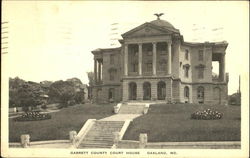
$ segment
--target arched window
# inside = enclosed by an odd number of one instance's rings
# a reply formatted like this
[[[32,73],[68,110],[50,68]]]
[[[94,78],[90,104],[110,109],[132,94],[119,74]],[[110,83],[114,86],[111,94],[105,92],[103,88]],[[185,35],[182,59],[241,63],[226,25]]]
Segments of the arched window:
[[[197,98],[200,99],[204,99],[204,87],[200,87],[202,86],[198,87],[197,92]]]
[[[184,91],[184,96],[185,98],[189,98],[189,87],[185,86]]]
[[[129,82],[129,100],[136,100],[137,96],[137,86],[135,82],[131,82],[130,84]]]

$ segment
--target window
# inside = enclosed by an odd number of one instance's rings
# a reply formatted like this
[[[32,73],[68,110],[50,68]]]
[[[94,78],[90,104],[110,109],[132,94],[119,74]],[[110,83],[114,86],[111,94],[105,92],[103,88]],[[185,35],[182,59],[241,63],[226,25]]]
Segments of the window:
[[[159,54],[163,55],[167,54],[167,51],[165,50],[163,50],[159,52],[161,53]]]
[[[132,72],[137,72],[138,70],[138,63],[137,62],[133,62],[132,65]]]
[[[147,72],[153,71],[152,70],[152,62],[148,62],[147,64],[146,62],[146,66]]]
[[[147,51],[147,55],[150,56],[152,56],[152,51]]]
[[[197,98],[199,99],[203,99],[204,97],[204,88],[202,87],[198,87],[197,92]]]
[[[185,98],[189,98],[189,87],[186,86],[184,89],[184,96]]]
[[[110,69],[109,72],[110,81],[111,81],[115,80],[116,70],[114,69]]]
[[[189,75],[189,67],[187,66],[184,67],[184,71],[185,77],[187,77],[188,79]]]
[[[199,50],[198,55],[198,59],[199,61],[203,61],[203,50]]]
[[[110,54],[110,64],[114,64],[114,54]]]
[[[185,59],[188,60],[189,58],[189,52],[186,48],[185,53]]]
[[[204,77],[204,69],[203,68],[199,68],[198,71],[198,79],[203,79]]]
[[[110,88],[109,91],[109,99],[114,99],[114,93],[115,95],[114,91],[114,88]]]
[[[159,66],[159,70],[162,71],[166,71],[167,65],[167,63],[165,59],[161,59],[163,60],[160,60]]]
[[[131,72],[138,72],[138,52],[134,52],[132,55],[130,60],[131,60],[130,64],[131,63],[130,67],[132,68],[130,68]]]

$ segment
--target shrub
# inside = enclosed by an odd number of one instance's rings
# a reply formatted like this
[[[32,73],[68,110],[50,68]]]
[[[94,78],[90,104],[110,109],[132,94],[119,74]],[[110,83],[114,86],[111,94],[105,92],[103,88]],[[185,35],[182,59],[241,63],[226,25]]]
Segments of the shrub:
[[[24,114],[19,117],[16,118],[15,121],[35,121],[42,120],[51,119],[51,115],[49,114],[42,114],[37,111],[32,111],[34,112],[28,112]]]
[[[196,111],[195,113],[191,114],[191,119],[206,120],[210,120],[221,119],[223,115],[223,114],[217,111],[214,111],[210,109],[206,109],[208,110],[200,111]]]

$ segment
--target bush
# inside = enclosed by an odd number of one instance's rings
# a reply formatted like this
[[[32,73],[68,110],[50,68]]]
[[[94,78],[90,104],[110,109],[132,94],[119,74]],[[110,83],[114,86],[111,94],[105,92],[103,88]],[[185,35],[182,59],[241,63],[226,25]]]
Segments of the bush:
[[[37,111],[32,111],[34,112],[28,112],[24,114],[19,117],[16,118],[15,121],[35,121],[42,120],[51,119],[51,115],[49,114],[41,114]]]
[[[191,119],[206,120],[210,120],[221,119],[223,115],[223,114],[217,111],[214,111],[210,109],[209,109],[202,111],[198,111],[192,114],[191,115]]]

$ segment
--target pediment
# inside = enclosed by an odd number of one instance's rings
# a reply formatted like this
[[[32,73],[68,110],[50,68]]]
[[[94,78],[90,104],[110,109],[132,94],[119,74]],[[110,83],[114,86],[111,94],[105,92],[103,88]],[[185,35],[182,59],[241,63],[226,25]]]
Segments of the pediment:
[[[160,27],[158,27],[149,23],[146,23],[142,25],[137,27],[136,28],[131,30],[127,32],[122,35],[123,38],[138,37],[152,36],[167,35],[171,34],[172,32],[166,29],[164,29]]]

